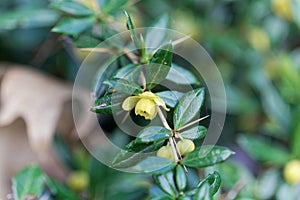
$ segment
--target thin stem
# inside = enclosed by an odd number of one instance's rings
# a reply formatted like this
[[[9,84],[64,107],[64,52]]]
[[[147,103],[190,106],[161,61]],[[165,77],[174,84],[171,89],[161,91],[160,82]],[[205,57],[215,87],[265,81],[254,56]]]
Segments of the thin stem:
[[[180,131],[184,129],[197,123],[200,121],[205,119],[209,117],[209,115],[206,116],[201,118],[200,118],[194,121],[187,124],[186,125],[181,127],[177,130],[175,131]]]
[[[177,163],[179,160],[176,149],[173,139],[172,138],[174,137],[170,137],[169,140],[169,142],[171,146],[174,157],[175,162]]]
[[[162,122],[164,127],[167,128],[167,129],[172,131],[172,130],[166,120],[166,119],[163,114],[159,106],[158,109],[158,114]]]

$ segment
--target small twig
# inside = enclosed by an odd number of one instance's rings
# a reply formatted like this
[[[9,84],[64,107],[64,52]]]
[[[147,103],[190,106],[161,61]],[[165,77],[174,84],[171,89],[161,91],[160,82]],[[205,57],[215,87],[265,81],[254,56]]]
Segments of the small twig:
[[[159,106],[158,108],[158,114],[165,128],[166,128],[171,131],[172,131],[172,130],[166,120]]]
[[[124,50],[123,51],[134,64],[138,64],[139,63],[138,60],[139,62],[139,57],[132,53],[128,48],[124,48]]]
[[[130,114],[129,110],[125,115],[121,122],[121,124],[124,124],[125,122],[128,118]]]
[[[112,54],[113,52],[111,50],[104,48],[77,48],[81,51],[84,52],[88,51],[86,52],[93,52],[104,53],[108,53]]]
[[[142,70],[139,77],[142,83],[143,89],[144,90],[146,90],[146,81],[145,76],[143,71]]]
[[[171,146],[174,157],[175,162],[177,163],[179,160],[176,149],[174,142],[171,136],[169,139],[169,142]]]
[[[176,40],[172,42],[172,45],[175,46],[178,44],[182,43],[183,42],[192,36],[189,35],[187,35],[183,37]]]
[[[224,200],[231,200],[235,199],[240,192],[244,187],[246,184],[242,181],[238,181],[234,186],[232,190],[230,190],[224,198]]]
[[[184,126],[181,127],[176,131],[180,131],[184,129],[197,123],[200,122],[200,121],[205,119],[209,117],[209,115],[206,116],[201,118],[200,118],[194,121],[189,123]]]

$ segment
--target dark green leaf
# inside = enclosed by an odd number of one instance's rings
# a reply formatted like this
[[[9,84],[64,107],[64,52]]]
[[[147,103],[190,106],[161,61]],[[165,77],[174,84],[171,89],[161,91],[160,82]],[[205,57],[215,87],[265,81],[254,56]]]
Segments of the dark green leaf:
[[[175,185],[174,180],[174,175],[172,171],[171,171],[166,174],[164,174],[156,176],[153,177],[155,182],[160,188],[161,189],[168,194],[174,197],[176,197],[178,194],[178,192]]]
[[[119,152],[115,157],[112,164],[114,168],[127,168],[135,165],[145,159],[146,154],[144,153],[152,152],[158,150],[162,145],[164,141],[162,141],[150,144],[136,142],[136,140],[134,140],[127,144],[124,148],[124,149]]]
[[[96,20],[94,17],[77,18],[73,18],[69,17],[68,18],[64,18],[51,30],[54,32],[60,33],[73,36],[77,36],[78,35],[92,26]]]
[[[172,62],[172,66],[166,78],[166,79],[171,81],[177,84],[185,84],[189,85],[194,84],[199,84],[199,82],[194,74],[188,70],[184,68],[173,63]]]
[[[84,5],[76,2],[70,1],[61,1],[59,2],[58,2],[50,4],[51,7],[55,9],[63,12],[68,14],[80,16],[86,16],[94,14],[93,10],[92,10]]]
[[[120,78],[125,79],[129,81],[137,83],[138,79],[139,81],[140,74],[143,68],[140,64],[140,66],[138,66],[135,64],[130,64],[121,68],[114,74],[114,78]]]
[[[122,9],[122,7],[129,1],[127,0],[109,0],[105,6],[104,6],[102,10],[103,12],[108,14],[112,14],[117,11],[121,9]]]
[[[172,52],[172,43],[170,43],[166,45],[157,50],[153,56],[150,60],[150,62],[148,66],[146,66],[146,80],[147,84],[146,87],[147,89],[151,89],[153,88],[163,80],[165,79],[169,71],[171,66],[173,53]]]
[[[174,161],[167,159],[154,156],[147,158],[136,165],[126,170],[131,171],[137,173],[158,174],[163,174],[168,172],[172,170],[176,165],[176,163]]]
[[[290,155],[287,150],[286,150],[280,145],[274,142],[271,142],[266,139],[261,138],[263,137],[252,136],[248,136],[244,135],[238,137],[238,142],[241,147],[250,155],[254,158],[261,162],[266,162],[283,165],[284,164],[290,159]]]
[[[138,50],[142,49],[141,48],[141,45],[138,39],[134,30],[134,28],[130,15],[125,11],[124,11],[126,16],[127,22],[127,27],[130,32],[131,38],[135,45]]]
[[[154,49],[156,49],[160,47],[160,45],[164,43],[166,32],[168,25],[169,18],[167,15],[163,15],[152,25],[153,29],[150,28],[146,35],[145,40],[145,45],[147,54],[148,54]]]
[[[185,156],[181,162],[184,165],[191,167],[202,168],[214,165],[218,163],[220,163],[224,161],[234,154],[234,152],[225,147],[215,146],[203,146],[196,148],[193,152],[189,153],[186,157]]]
[[[191,128],[180,133],[181,136],[186,139],[189,139],[193,140],[197,139],[201,139],[205,137],[207,132],[207,128],[203,126],[197,126],[192,128]]]
[[[150,199],[152,200],[173,200],[175,199],[171,196],[167,195],[161,195],[163,196],[159,196],[152,198]]]
[[[178,165],[176,169],[176,173],[175,176],[176,174],[175,178],[177,187],[179,191],[183,191],[186,187],[187,183],[187,180],[186,173],[181,165]]]
[[[146,143],[162,140],[164,140],[171,137],[173,135],[171,131],[163,127],[159,126],[151,126],[149,127],[148,127],[139,132],[136,139],[137,142]]]
[[[4,12],[1,13],[0,22],[0,31],[5,30],[3,31],[18,29],[29,29],[54,26],[53,25],[57,20],[59,16],[54,10],[46,9],[32,9],[34,8],[28,9],[23,8],[3,13]]]
[[[191,91],[185,94],[179,101],[175,108],[173,121],[174,123],[174,128],[175,130],[179,129],[179,128],[192,120],[199,113],[204,101],[204,90],[203,88],[199,88]]]
[[[213,196],[211,195],[210,188],[209,184],[205,184],[200,188],[199,188],[193,198],[195,200],[213,200]]]
[[[165,103],[169,106],[173,108],[174,107],[175,107],[178,102],[178,101],[183,95],[183,93],[176,91],[161,91],[163,92],[159,92],[155,94],[160,97],[160,98],[164,100]]]
[[[27,199],[31,197],[35,197],[33,198],[36,199],[41,195],[45,185],[45,177],[40,168],[35,166],[31,166],[24,169],[15,175],[15,176],[12,180],[12,186],[14,198],[16,200],[22,200]]]
[[[105,114],[111,114],[118,111],[122,110],[122,106],[121,108],[122,103],[124,100],[128,95],[120,93],[114,93],[106,95],[95,101],[93,106],[90,110],[93,112]]]
[[[51,179],[47,176],[45,176],[46,183],[52,195],[59,199],[77,200],[80,198],[73,192],[65,186],[60,183],[57,182]]]
[[[143,90],[140,86],[133,82],[128,81],[128,80],[116,78],[114,78],[110,80],[104,82],[104,84],[106,84],[115,89],[119,92],[121,92],[127,94],[132,94],[136,95],[143,92]]]

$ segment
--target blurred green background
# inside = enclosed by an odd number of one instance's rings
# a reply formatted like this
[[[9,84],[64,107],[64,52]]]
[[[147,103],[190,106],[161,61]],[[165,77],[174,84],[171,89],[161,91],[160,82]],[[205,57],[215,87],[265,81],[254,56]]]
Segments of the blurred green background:
[[[223,188],[218,198],[223,199],[296,199],[300,197],[300,87],[300,1],[294,0],[217,0],[188,0],[184,1],[174,0],[139,0],[126,3],[110,16],[113,20],[123,22],[114,30],[106,34],[111,35],[119,30],[125,30],[125,18],[122,9],[126,9],[130,13],[136,27],[150,26],[156,19],[164,14],[168,14],[170,19],[170,27],[184,33],[189,34],[205,48],[215,62],[223,78],[226,89],[227,99],[227,114],[226,123],[222,134],[219,143],[235,150],[236,154],[231,160],[215,168],[220,171],[223,182]],[[43,0],[1,0],[0,5],[0,61],[25,64],[33,67],[72,83],[82,60],[86,54],[78,51],[74,46],[82,44],[77,36],[67,36],[51,32],[51,28],[61,19],[62,13],[49,7],[49,1]],[[101,172],[100,176],[107,176],[109,181],[117,177],[112,174]],[[128,191],[125,184],[119,184],[119,191]],[[138,189],[137,197],[127,197],[134,200],[145,193]],[[85,5],[92,6],[92,1],[82,0]],[[295,167],[286,167],[293,159]],[[98,195],[94,186],[91,190],[94,196]],[[138,177],[129,175],[135,182]],[[146,183],[137,186],[143,186],[148,187]],[[138,181],[145,180],[142,176]]]

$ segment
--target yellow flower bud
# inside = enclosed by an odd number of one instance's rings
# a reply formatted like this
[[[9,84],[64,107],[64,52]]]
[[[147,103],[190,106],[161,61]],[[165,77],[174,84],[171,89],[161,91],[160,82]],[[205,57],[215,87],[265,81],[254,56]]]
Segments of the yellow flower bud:
[[[141,98],[137,103],[135,109],[135,114],[138,115],[145,117],[145,119],[150,119],[150,120],[154,119],[157,114],[157,106],[154,101],[147,99]]]
[[[70,174],[67,179],[67,185],[74,191],[79,192],[84,190],[88,188],[89,184],[89,176],[86,172],[82,171],[75,171]]]
[[[252,29],[251,29],[248,35],[248,40],[249,42],[256,50],[264,52],[270,49],[270,42],[269,38],[267,34],[263,29],[258,28],[254,28]]]
[[[162,146],[157,152],[157,156],[163,158],[169,159],[171,160],[175,160],[174,157],[172,150],[170,146]]]
[[[125,99],[122,105],[122,108],[127,111],[128,111],[132,110],[135,106],[135,114],[138,115],[142,116],[146,119],[150,119],[151,120],[155,118],[157,114],[157,112],[158,106],[162,106],[165,110],[169,111],[169,110],[166,106],[165,102],[160,98],[151,92],[147,91],[146,92],[139,94],[135,96],[131,96]]]
[[[291,184],[295,184],[300,183],[300,160],[291,160],[285,165],[283,173],[284,177],[287,182]]]
[[[195,149],[195,145],[194,145],[193,141],[186,139],[182,139],[184,140],[180,140],[177,144],[179,150],[181,155],[185,156],[186,155],[191,152]]]
[[[293,13],[291,0],[271,0],[272,8],[273,12],[277,14],[277,15],[282,17],[288,20],[292,20],[293,18]]]

